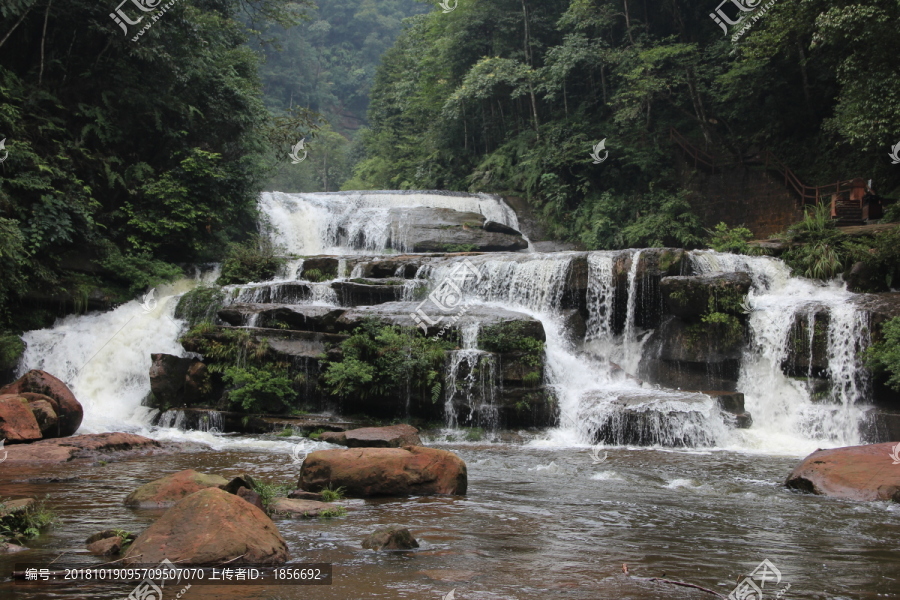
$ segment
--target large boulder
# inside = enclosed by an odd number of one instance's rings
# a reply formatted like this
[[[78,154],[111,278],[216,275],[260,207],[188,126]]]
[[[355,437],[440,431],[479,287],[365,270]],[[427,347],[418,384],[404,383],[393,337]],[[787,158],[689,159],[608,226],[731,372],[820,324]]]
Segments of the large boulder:
[[[151,356],[151,366],[149,371],[151,392],[155,398],[155,406],[168,407],[181,403],[183,397],[187,373],[192,364],[197,359],[179,357],[172,355],[154,352]]]
[[[55,400],[47,396],[41,394],[29,393],[24,393],[19,396],[27,399],[29,408],[35,416],[41,431],[43,437],[55,437],[59,430],[59,422],[58,413],[59,407]]]
[[[354,429],[342,432],[325,432],[321,434],[319,440],[352,448],[365,447],[390,448],[399,448],[405,446],[421,446],[422,442],[418,435],[418,429],[410,425],[404,424],[399,424],[385,427],[374,427]]]
[[[50,397],[56,402],[58,420],[55,437],[64,437],[73,435],[79,427],[83,418],[83,408],[66,384],[50,374],[40,370],[30,370],[16,381],[0,389],[0,395],[9,394],[35,393]],[[46,434],[45,437],[52,437]]]
[[[886,500],[900,501],[900,442],[883,443],[823,450],[818,450],[807,457],[796,467],[787,479],[786,486],[793,489],[816,494],[861,501]]]
[[[167,558],[183,565],[219,565],[227,562],[231,566],[245,564],[268,565],[284,563],[289,557],[287,545],[270,518],[261,510],[240,498],[217,488],[209,488],[190,495],[168,510],[136,539],[123,558],[126,564],[144,563],[157,564]]]
[[[456,455],[448,451],[414,446],[402,448],[365,448],[342,450],[327,450],[310,453],[303,462],[298,486],[303,490],[317,492],[330,486],[345,488],[348,495],[361,497],[376,496],[401,496],[447,494],[459,495],[467,493],[467,471],[465,463]]]
[[[140,508],[167,508],[174,505],[184,498],[198,491],[212,487],[219,488],[225,486],[229,483],[226,479],[217,475],[208,475],[189,469],[166,476],[143,485],[129,494],[124,501],[125,506]]]
[[[41,439],[42,435],[41,429],[37,420],[31,409],[27,399],[17,394],[0,395],[0,439],[4,439],[11,443],[22,442],[29,442]]]
[[[405,207],[391,209],[390,242],[392,248],[415,253],[467,251],[496,252],[524,250],[528,247],[528,243],[519,232],[511,229],[507,232],[489,231],[484,228],[486,220],[484,216],[478,213],[463,212],[445,208]]]
[[[285,498],[278,498],[272,503],[271,508],[272,512],[278,515],[292,516],[306,518],[314,518],[320,516],[327,511],[334,511],[337,509],[344,509],[347,507],[330,503],[312,500]]]

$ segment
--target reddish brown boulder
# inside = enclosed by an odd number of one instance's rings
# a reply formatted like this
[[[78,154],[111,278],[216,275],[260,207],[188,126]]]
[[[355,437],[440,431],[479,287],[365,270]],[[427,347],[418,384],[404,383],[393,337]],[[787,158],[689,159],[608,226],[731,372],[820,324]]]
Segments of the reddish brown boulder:
[[[42,434],[38,421],[29,406],[28,400],[16,394],[0,395],[0,439],[5,439],[8,443],[29,442],[42,439]]]
[[[418,435],[418,429],[410,425],[402,424],[384,427],[375,427],[354,429],[342,432],[323,432],[318,440],[352,448],[363,447],[392,448],[400,448],[406,446],[421,446],[422,443]]]
[[[59,419],[56,411],[58,407],[57,403],[50,398],[39,394],[27,393],[21,395],[27,398],[29,407],[37,421],[44,438],[57,437]]]
[[[201,490],[213,487],[218,488],[227,485],[229,481],[217,475],[205,475],[194,470],[190,469],[171,474],[143,485],[129,494],[123,502],[127,506],[141,508],[167,508],[173,506],[185,497]]]
[[[375,496],[400,496],[446,494],[465,494],[467,486],[467,472],[465,463],[456,455],[448,451],[415,446],[410,446],[403,448],[366,448],[342,450],[327,450],[310,453],[306,458],[301,469],[299,487],[304,490],[318,492],[328,487],[345,487],[347,495],[360,497]]]
[[[256,507],[236,496],[217,488],[209,488],[190,495],[168,510],[135,540],[125,555],[125,564],[146,563],[158,565],[164,558],[183,565],[219,565],[227,562],[231,566],[243,564],[282,564],[289,558],[287,545],[268,516]]]
[[[83,420],[83,408],[66,384],[52,375],[40,370],[31,370],[16,381],[0,389],[0,395],[7,394],[35,393],[50,397],[56,402],[56,412],[59,418],[57,436],[62,437],[74,435]]]
[[[881,443],[816,451],[803,460],[794,470],[786,481],[787,487],[811,493],[855,500],[869,501],[876,500],[892,500],[900,502],[900,449],[900,443]]]
[[[18,463],[61,463],[76,459],[97,459],[115,454],[133,453],[161,447],[159,442],[139,435],[116,432],[115,433],[89,434],[58,439],[41,440],[25,445],[16,445],[7,448],[8,456],[4,465]]]

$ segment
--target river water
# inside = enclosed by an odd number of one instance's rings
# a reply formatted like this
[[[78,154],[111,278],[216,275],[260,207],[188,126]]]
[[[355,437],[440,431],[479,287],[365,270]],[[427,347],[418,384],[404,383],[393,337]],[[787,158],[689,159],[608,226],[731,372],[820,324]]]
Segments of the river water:
[[[646,334],[636,327],[636,267],[628,272],[626,329],[617,337],[611,330],[611,265],[617,253],[590,253],[588,340],[579,345],[566,337],[559,324],[561,289],[574,253],[493,255],[471,258],[485,277],[464,290],[471,300],[527,313],[542,321],[547,332],[546,381],[560,399],[560,427],[542,432],[529,432],[517,443],[461,443],[439,436],[428,444],[457,452],[469,466],[467,497],[353,500],[347,515],[329,520],[275,520],[296,562],[333,562],[334,585],[317,587],[247,587],[193,586],[185,598],[386,598],[441,599],[453,590],[457,599],[711,598],[707,592],[647,580],[655,577],[692,583],[727,596],[739,581],[766,558],[780,570],[782,581],[763,590],[769,599],[790,584],[783,598],[900,598],[900,506],[888,503],[857,503],[789,492],[782,483],[799,460],[817,448],[858,443],[866,386],[855,357],[868,332],[848,293],[838,283],[822,285],[790,277],[781,261],[699,252],[690,256],[695,273],[745,270],[755,282],[748,301],[751,340],[743,358],[740,385],[755,423],[751,430],[727,430],[712,402],[696,429],[694,448],[612,446],[598,450],[605,460],[596,464],[588,444],[611,399],[648,387],[614,374],[611,361],[634,373]],[[63,521],[30,543],[29,553],[0,557],[0,579],[8,576],[15,562],[45,562],[97,564],[84,550],[84,538],[110,526],[140,533],[159,513],[124,508],[121,500],[139,484],[188,468],[229,476],[245,472],[269,482],[295,482],[299,473],[290,453],[297,442],[309,450],[330,446],[300,438],[238,436],[151,427],[150,411],[140,405],[149,388],[150,352],[185,354],[176,341],[183,325],[172,316],[177,295],[199,282],[198,278],[160,290],[160,302],[149,310],[136,300],[107,313],[67,317],[50,329],[25,334],[29,346],[20,369],[42,368],[68,382],[87,412],[81,432],[128,431],[190,445],[178,453],[99,464],[68,464],[40,472],[40,482],[25,475],[0,480],[0,496],[45,496]],[[378,193],[352,196],[267,194],[260,200],[275,239],[297,254],[384,251],[387,212],[406,205],[463,208],[516,227],[515,214],[493,197]],[[835,384],[828,403],[814,402],[808,389],[780,372],[794,315],[812,306],[825,307],[831,315],[828,336],[829,369]],[[2,598],[124,598],[132,586],[27,587],[2,581]],[[415,552],[377,553],[361,549],[360,540],[377,526],[391,523],[408,526],[422,546]],[[434,285],[453,264],[423,270],[423,284]],[[334,304],[325,284],[311,303]],[[348,238],[363,240],[361,250],[339,245]],[[688,424],[674,419],[668,428],[679,435]],[[678,403],[678,394],[653,389],[656,395]],[[466,347],[458,353],[460,361],[478,350]],[[448,424],[455,424],[452,402],[448,402]],[[641,251],[624,251],[635,265]]]

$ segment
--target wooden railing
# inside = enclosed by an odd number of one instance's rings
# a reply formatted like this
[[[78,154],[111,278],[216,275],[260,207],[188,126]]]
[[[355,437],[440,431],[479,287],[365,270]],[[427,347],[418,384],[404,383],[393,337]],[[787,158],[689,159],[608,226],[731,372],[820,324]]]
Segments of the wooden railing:
[[[764,165],[766,170],[772,170],[776,172],[783,178],[785,187],[794,191],[804,204],[818,204],[823,201],[832,202],[832,197],[850,193],[853,187],[854,180],[842,180],[835,183],[822,186],[809,186],[802,182],[797,175],[770,151],[766,150],[761,153],[758,159],[744,160],[740,162],[717,160],[715,156],[698,148],[673,127],[670,131],[670,139],[683,150],[688,160],[693,162],[695,169],[701,166],[710,170],[714,173],[726,166],[741,164],[748,166],[755,164]]]

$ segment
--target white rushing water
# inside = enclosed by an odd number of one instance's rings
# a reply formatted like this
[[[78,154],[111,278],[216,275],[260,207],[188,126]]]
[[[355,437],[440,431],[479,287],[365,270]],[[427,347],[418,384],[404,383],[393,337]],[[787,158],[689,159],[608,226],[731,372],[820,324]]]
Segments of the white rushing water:
[[[825,284],[791,276],[788,268],[782,261],[767,257],[752,257],[703,251],[690,253],[692,262],[698,273],[744,272],[749,274],[753,283],[748,299],[751,310],[749,321],[751,340],[744,354],[738,387],[745,395],[747,408],[753,416],[755,427],[743,433],[742,441],[747,447],[769,450],[860,444],[859,426],[865,415],[859,403],[865,398],[866,373],[858,359],[858,351],[868,345],[868,330],[865,313],[852,302],[854,295],[846,290],[844,285],[836,281]],[[833,385],[828,402],[815,402],[808,384],[783,374],[782,365],[790,352],[791,332],[798,317],[814,325],[813,316],[815,310],[827,312],[829,316],[827,347],[828,369]],[[809,348],[813,347],[814,328],[810,327]]]
[[[488,220],[504,224],[518,230],[519,226],[516,214],[500,197],[487,194],[471,194],[444,192],[402,191],[364,191],[366,192],[300,193],[267,192],[260,195],[259,208],[264,217],[263,230],[278,245],[285,247],[290,253],[303,255],[332,254],[381,253],[390,247],[403,252],[402,234],[406,225],[402,209],[417,208],[445,208],[465,212],[480,213]],[[392,233],[396,233],[400,240],[392,240]]]

